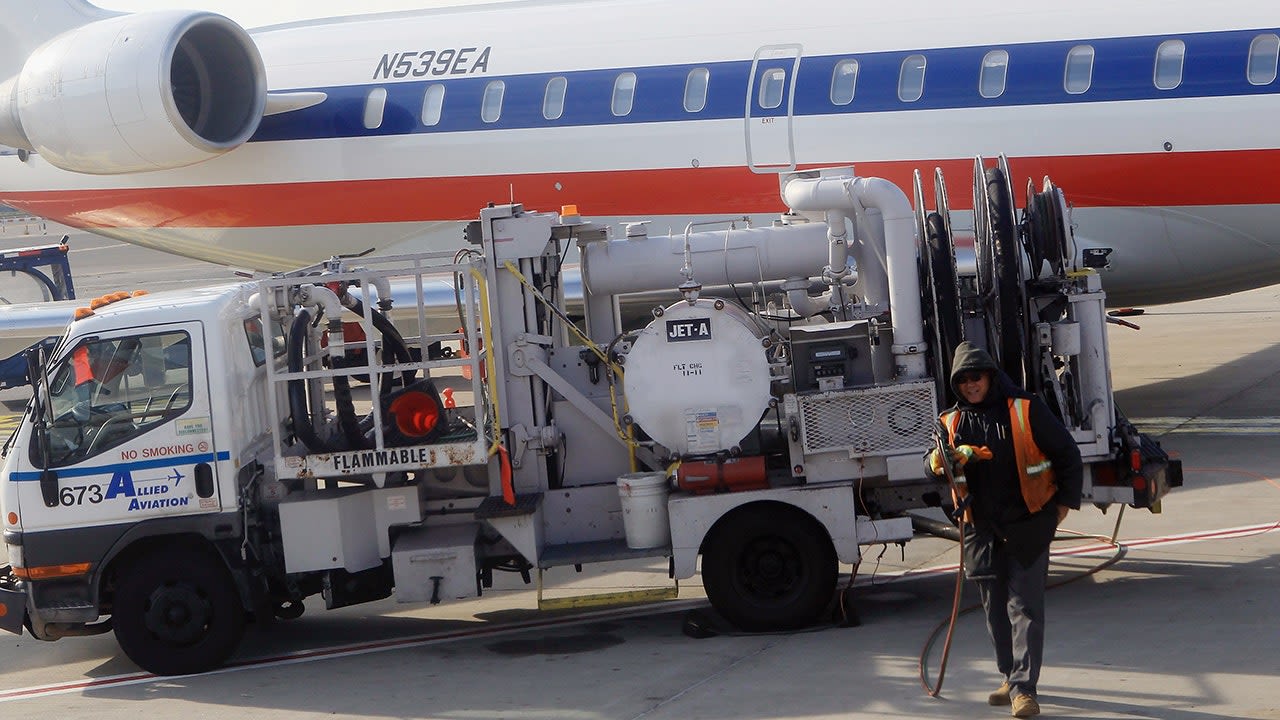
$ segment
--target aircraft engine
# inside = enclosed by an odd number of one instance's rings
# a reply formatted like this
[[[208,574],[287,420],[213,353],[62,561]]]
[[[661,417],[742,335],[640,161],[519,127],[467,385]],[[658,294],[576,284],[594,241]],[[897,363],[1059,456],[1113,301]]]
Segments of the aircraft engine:
[[[223,16],[206,12],[161,11],[125,15],[94,22],[63,33],[31,53],[20,74],[0,87],[0,98],[9,97],[7,112],[0,105],[0,141],[35,151],[55,167],[82,173],[111,174],[176,168],[204,161],[240,146],[256,131],[266,104],[266,80],[262,58],[246,30]]]

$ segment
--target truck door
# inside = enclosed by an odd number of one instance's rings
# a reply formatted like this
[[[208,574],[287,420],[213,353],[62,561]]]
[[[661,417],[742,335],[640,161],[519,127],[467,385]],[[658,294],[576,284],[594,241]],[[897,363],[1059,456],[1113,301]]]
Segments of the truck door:
[[[792,122],[794,106],[795,79],[800,60],[801,46],[797,44],[763,46],[757,51],[753,60],[747,95],[745,123],[747,157],[749,166],[754,172],[765,173],[789,171],[795,169],[795,161]]]
[[[38,417],[21,450],[24,463],[9,478],[15,482],[24,528],[29,531],[141,521],[151,518],[218,511],[222,506],[217,484],[218,461],[228,455],[215,450],[202,329],[198,321],[128,330],[83,338],[49,367],[47,385],[38,388]]]

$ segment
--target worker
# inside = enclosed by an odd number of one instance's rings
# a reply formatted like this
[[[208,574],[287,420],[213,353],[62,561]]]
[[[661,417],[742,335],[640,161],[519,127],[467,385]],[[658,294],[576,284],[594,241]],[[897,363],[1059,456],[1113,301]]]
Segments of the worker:
[[[956,348],[950,381],[959,401],[940,416],[951,458],[941,458],[938,449],[929,453],[928,464],[936,476],[944,473],[942,462],[950,461],[956,481],[956,500],[971,525],[963,550],[967,576],[977,584],[1003,682],[988,698],[990,705],[1010,705],[1013,717],[1026,718],[1040,714],[1036,693],[1043,657],[1045,618],[1045,593],[1050,545],[1059,523],[1081,503],[1082,461],[1075,440],[1043,401],[1015,385],[986,351],[966,341]]]

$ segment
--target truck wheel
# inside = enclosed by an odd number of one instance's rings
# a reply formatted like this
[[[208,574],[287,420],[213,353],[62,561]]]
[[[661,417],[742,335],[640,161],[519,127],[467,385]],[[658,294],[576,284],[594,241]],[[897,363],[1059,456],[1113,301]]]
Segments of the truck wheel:
[[[112,619],[115,636],[126,655],[144,670],[159,675],[177,675],[203,672],[221,666],[238,646],[244,627],[244,610],[232,578],[218,559],[206,553],[170,548],[143,554],[123,571],[116,593]]]
[[[702,564],[703,584],[712,605],[724,618],[739,628],[747,631],[793,629],[814,623],[832,599],[837,579],[837,561],[833,547],[823,528],[808,515],[789,506],[775,505],[751,505],[736,510],[719,521],[705,543]]]

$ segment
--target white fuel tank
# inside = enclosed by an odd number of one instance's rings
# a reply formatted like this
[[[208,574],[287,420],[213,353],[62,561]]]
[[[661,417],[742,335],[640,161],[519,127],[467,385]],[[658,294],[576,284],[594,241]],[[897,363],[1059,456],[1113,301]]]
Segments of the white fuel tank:
[[[624,389],[631,418],[653,439],[679,455],[708,454],[733,448],[755,427],[770,402],[770,381],[768,360],[761,333],[744,310],[718,299],[700,299],[693,306],[683,301],[669,306],[642,331],[624,360]]]

